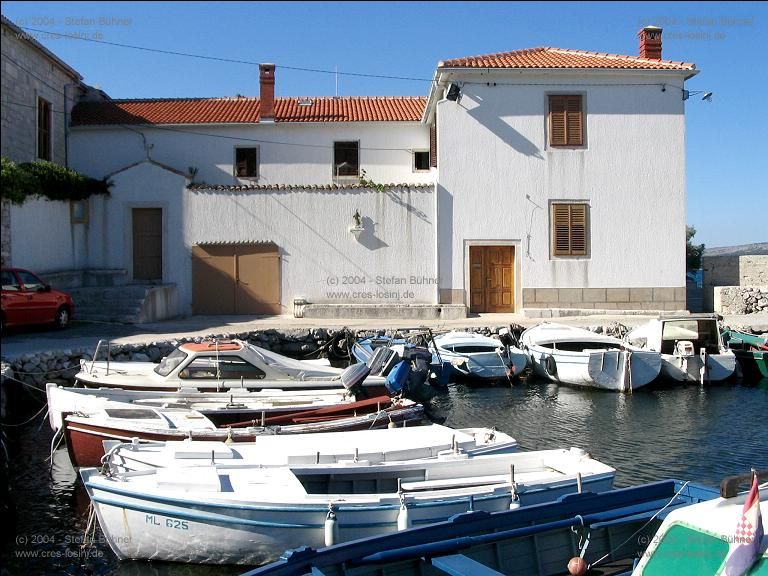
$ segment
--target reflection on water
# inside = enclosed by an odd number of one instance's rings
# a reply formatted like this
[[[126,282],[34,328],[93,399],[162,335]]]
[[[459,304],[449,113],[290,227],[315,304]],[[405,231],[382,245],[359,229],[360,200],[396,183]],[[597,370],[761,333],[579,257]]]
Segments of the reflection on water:
[[[433,399],[434,409],[447,417],[446,425],[455,427],[494,426],[516,437],[523,451],[578,446],[618,470],[616,486],[625,486],[660,479],[680,477],[716,487],[723,477],[756,468],[768,468],[768,437],[764,420],[768,410],[768,379],[752,385],[684,386],[640,390],[630,395],[562,387],[552,383],[534,382],[514,387],[472,388],[460,385],[451,386],[449,393]],[[39,431],[32,425],[20,441],[18,455],[14,457],[16,500],[19,516],[16,540],[4,543],[1,559],[2,574],[61,574],[189,576],[235,575],[243,572],[243,567],[218,567],[139,562],[118,562],[98,529],[95,533],[95,546],[82,548],[90,502],[63,449],[56,451],[50,467],[47,460],[51,434],[46,423]]]

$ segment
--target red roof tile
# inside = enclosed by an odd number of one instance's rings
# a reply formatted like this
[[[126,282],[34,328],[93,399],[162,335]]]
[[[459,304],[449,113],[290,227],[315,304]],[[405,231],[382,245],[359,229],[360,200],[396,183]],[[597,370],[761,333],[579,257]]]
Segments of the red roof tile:
[[[232,98],[118,100],[79,103],[72,111],[72,121],[74,125],[160,124],[258,123],[260,119],[259,98],[241,98]],[[426,97],[324,97],[320,98],[275,98],[275,122],[327,122],[420,121],[426,102]]]
[[[501,68],[511,69],[554,68],[579,69],[637,69],[660,70],[695,70],[695,65],[690,63],[651,59],[629,56],[545,47],[453,59],[441,62],[441,68]]]

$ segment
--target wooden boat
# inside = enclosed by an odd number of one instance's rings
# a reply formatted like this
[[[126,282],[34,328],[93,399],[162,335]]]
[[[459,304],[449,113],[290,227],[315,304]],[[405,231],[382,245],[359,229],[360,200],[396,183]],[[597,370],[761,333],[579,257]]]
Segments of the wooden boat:
[[[317,433],[302,435],[283,435],[265,434],[252,443],[227,444],[223,442],[181,441],[157,442],[121,441],[104,441],[109,456],[103,460],[110,473],[121,473],[173,466],[210,465],[212,460],[235,464],[272,466],[294,464],[344,463],[348,465],[358,462],[372,463],[435,458],[442,455],[473,456],[517,452],[516,439],[498,430],[486,428],[469,428],[457,429],[433,424],[424,426],[361,430],[336,433]]]
[[[404,399],[393,402],[391,398],[385,396],[356,402],[341,411],[336,407],[321,408],[263,419],[234,423],[225,428],[217,427],[199,411],[182,408],[153,408],[117,403],[110,403],[88,413],[79,412],[65,417],[63,431],[72,464],[77,467],[99,466],[105,453],[102,441],[109,440],[130,441],[135,438],[139,440],[170,441],[183,439],[220,442],[254,442],[264,434],[301,434],[373,429],[420,424],[425,417],[423,405]]]
[[[59,430],[64,422],[61,414],[92,411],[114,402],[132,404],[137,407],[182,408],[198,411],[218,426],[249,420],[277,424],[284,423],[281,418],[315,409],[340,413],[353,413],[357,408],[354,404],[357,400],[353,394],[345,388],[321,390],[288,390],[268,389],[260,391],[234,390],[227,392],[200,392],[195,389],[183,388],[177,391],[156,391],[126,390],[115,388],[89,388],[61,387],[49,382],[46,389],[50,425],[54,431]]]
[[[81,370],[75,376],[76,382],[87,387],[103,388],[110,387],[138,390],[161,390],[172,391],[182,388],[192,388],[204,392],[217,392],[237,390],[257,390],[274,389],[297,390],[336,389],[343,387],[353,390],[360,385],[371,395],[387,394],[384,377],[366,373],[360,380],[358,369],[344,370],[311,362],[292,359],[258,347],[240,340],[210,340],[197,343],[183,343],[157,364],[150,362],[81,361]]]
[[[498,339],[474,333],[453,331],[437,336],[434,340],[437,350],[434,358],[449,362],[453,367],[454,375],[457,380],[465,381],[470,383],[491,382],[501,382],[510,383],[524,372],[528,365],[529,357],[525,352],[508,342],[503,342]]]
[[[625,341],[644,350],[660,353],[662,359],[661,372],[662,378],[680,382],[716,382],[724,380],[733,375],[736,367],[735,354],[724,345],[720,331],[718,316],[713,314],[692,314],[677,316],[662,316],[632,330],[625,337]]]
[[[763,378],[768,378],[768,336],[760,336],[726,328],[721,334],[725,345],[735,354],[742,376],[752,380],[757,380]]]
[[[632,576],[648,576],[660,574],[674,574],[679,575],[696,574],[761,576],[768,573],[768,538],[764,537],[754,547],[755,557],[745,561],[746,567],[741,569],[727,568],[729,554],[734,548],[744,544],[751,531],[754,535],[755,525],[752,530],[740,528],[745,501],[750,495],[749,491],[735,494],[726,491],[727,483],[740,477],[725,480],[721,486],[721,497],[709,500],[684,508],[670,512],[652,539],[636,568],[632,572]],[[762,517],[762,534],[768,534],[768,490],[765,484],[760,490],[755,482],[756,502]],[[763,480],[768,479],[768,469],[759,474]],[[740,478],[750,478],[750,474]]]
[[[680,481],[666,480],[599,493],[585,492],[565,496],[558,501],[489,514],[477,511],[457,515],[445,522],[395,533],[363,539],[319,549],[304,547],[286,551],[276,562],[248,572],[242,576],[297,576],[311,574],[328,576],[353,573],[357,576],[377,576],[381,574],[397,574],[403,576],[435,575],[484,576],[503,574],[514,576],[545,576],[567,574],[568,561],[583,554],[584,561],[602,566],[636,558],[642,553],[666,514],[717,497],[717,490]]]
[[[577,477],[587,489],[610,490],[616,471],[577,450],[550,450],[546,451],[475,456],[450,453],[435,458],[375,463],[361,459],[331,464],[293,464],[278,466],[240,466],[216,460],[207,466],[169,467],[137,472],[103,474],[94,468],[82,468],[80,473],[108,543],[120,559],[146,559],[201,563],[232,563],[255,564],[276,559],[281,550],[302,545],[316,546],[394,532],[400,527],[430,524],[469,510],[500,511],[519,504],[525,506],[550,501],[577,490]]]
[[[534,373],[540,377],[556,382],[573,386],[588,387],[621,392],[631,392],[648,384],[658,377],[661,367],[661,359],[658,353],[631,346],[619,339],[582,329],[555,323],[543,323],[522,332],[521,345],[532,358]]]

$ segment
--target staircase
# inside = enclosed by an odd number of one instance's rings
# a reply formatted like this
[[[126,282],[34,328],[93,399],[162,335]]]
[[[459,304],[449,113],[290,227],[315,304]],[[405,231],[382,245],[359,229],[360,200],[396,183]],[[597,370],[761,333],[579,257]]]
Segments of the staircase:
[[[75,317],[76,321],[134,324],[152,322],[174,317],[179,313],[176,304],[176,285],[136,285],[73,288],[68,290],[75,304]]]

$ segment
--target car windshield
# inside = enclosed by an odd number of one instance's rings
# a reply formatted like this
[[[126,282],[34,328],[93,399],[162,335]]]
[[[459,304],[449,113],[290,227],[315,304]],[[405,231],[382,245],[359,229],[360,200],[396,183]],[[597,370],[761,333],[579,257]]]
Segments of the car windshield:
[[[13,273],[9,271],[2,271],[2,290],[11,291],[19,291],[21,288],[16,279]]]
[[[45,284],[38,277],[31,273],[26,271],[18,271],[18,275],[20,279],[24,286],[25,290],[32,291],[36,291],[44,288]]]
[[[177,348],[170,354],[162,359],[154,371],[161,376],[167,376],[174,370],[187,358],[187,354]]]

